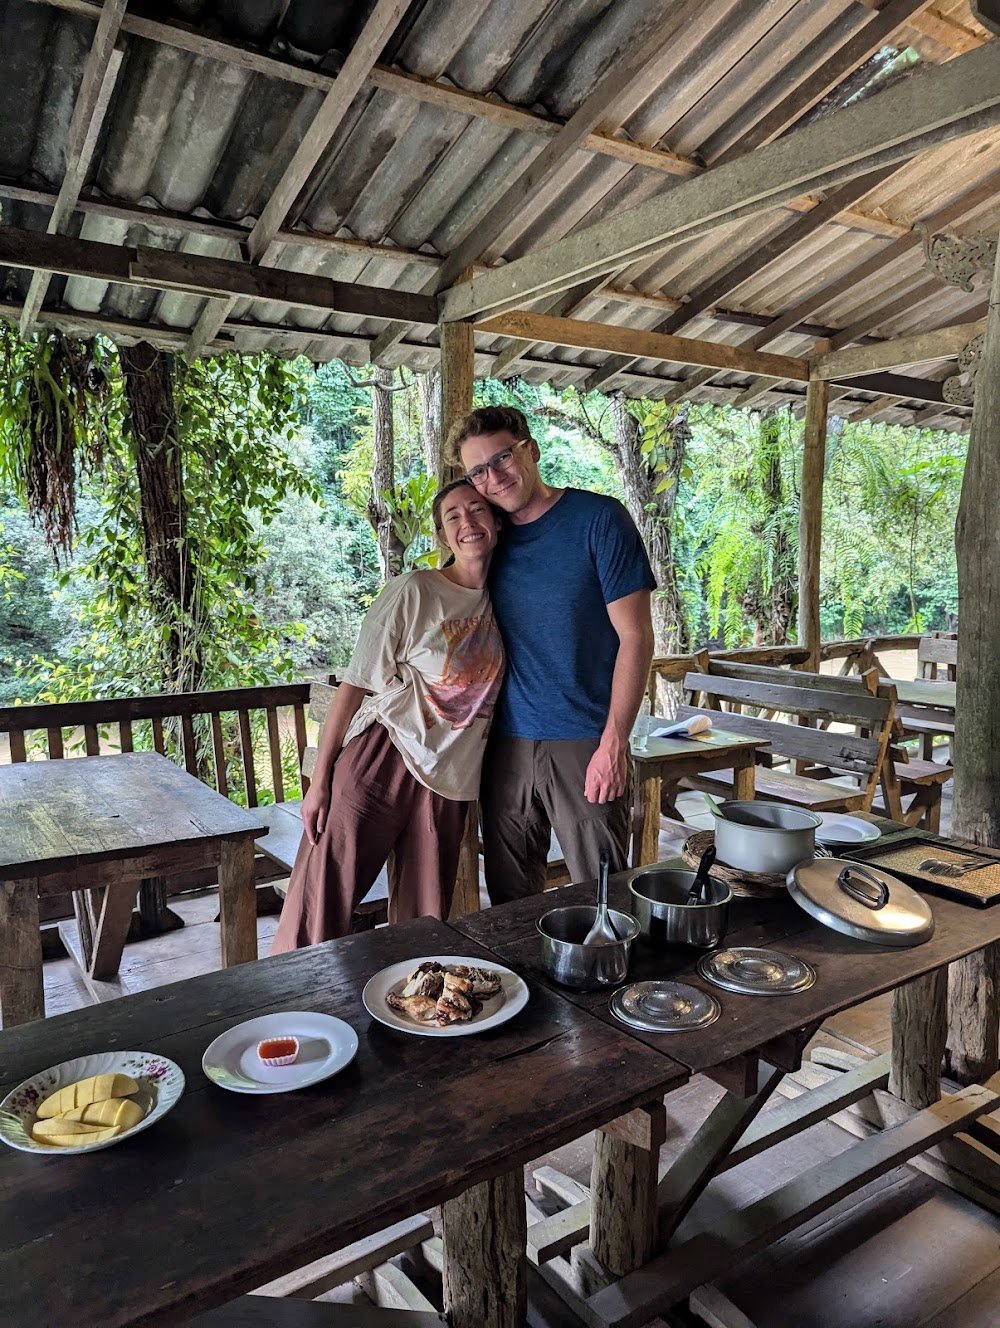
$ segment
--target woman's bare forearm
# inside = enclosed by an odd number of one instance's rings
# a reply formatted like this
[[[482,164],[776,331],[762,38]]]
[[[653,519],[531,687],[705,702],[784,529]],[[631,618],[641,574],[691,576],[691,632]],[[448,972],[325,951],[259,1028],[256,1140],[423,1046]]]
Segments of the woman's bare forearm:
[[[346,683],[341,683],[332,702],[321,732],[316,765],[312,777],[313,783],[329,788],[335,763],[344,743],[344,738],[353,719],[367,695],[366,691]]]

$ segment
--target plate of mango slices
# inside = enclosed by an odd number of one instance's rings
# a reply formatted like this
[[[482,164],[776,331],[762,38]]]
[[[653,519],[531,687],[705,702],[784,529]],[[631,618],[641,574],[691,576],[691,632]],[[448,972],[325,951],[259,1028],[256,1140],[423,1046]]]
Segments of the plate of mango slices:
[[[0,1140],[25,1153],[75,1154],[107,1148],[135,1135],[164,1116],[178,1101],[185,1087],[184,1073],[174,1062],[153,1053],[130,1051],[94,1054],[73,1059],[40,1072],[20,1084],[0,1102]]]

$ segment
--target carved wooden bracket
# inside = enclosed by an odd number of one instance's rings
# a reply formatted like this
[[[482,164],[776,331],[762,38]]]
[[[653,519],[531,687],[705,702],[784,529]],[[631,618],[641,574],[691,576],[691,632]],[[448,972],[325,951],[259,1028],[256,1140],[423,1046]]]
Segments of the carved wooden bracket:
[[[980,334],[968,342],[957,357],[960,372],[946,379],[943,384],[943,395],[946,402],[958,405],[972,405],[975,392],[976,376],[980,363],[985,338],[985,334]]]
[[[997,257],[998,244],[996,237],[981,235],[961,238],[947,235],[931,235],[925,232],[924,246],[925,262],[929,270],[943,281],[965,291],[973,291],[972,278],[977,272],[992,273]]]

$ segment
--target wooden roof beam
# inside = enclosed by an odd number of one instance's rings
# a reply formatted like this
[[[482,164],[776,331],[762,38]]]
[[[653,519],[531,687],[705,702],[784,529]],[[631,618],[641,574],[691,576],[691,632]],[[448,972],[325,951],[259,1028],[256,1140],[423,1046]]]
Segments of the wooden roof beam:
[[[574,233],[546,247],[446,291],[441,299],[442,317],[449,321],[505,311],[624,265],[655,256],[679,238],[709,233],[718,226],[769,210],[801,192],[830,186],[1000,121],[1000,44],[992,43],[941,67],[915,73],[907,80],[871,98],[794,131],[770,145],[678,185],[669,192]]]
[[[84,183],[116,82],[123,55],[116,45],[128,0],[104,0],[94,37],[86,60],[68,131],[65,158],[66,165],[64,179],[52,207],[47,227],[48,234],[58,233],[72,214]],[[51,272],[37,268],[33,273],[21,314],[19,328],[21,336],[26,338],[31,334],[48,288]]]
[[[883,342],[848,348],[822,355],[812,363],[813,376],[827,381],[847,379],[900,367],[955,357],[967,343],[984,330],[986,320],[978,320]]]
[[[118,246],[0,225],[0,266],[28,269],[40,268],[70,276],[91,277],[108,282],[164,290],[178,290],[225,300],[244,298],[276,302],[297,307],[383,319],[403,318],[424,324],[436,323],[436,307],[433,299],[418,294],[336,281],[329,278],[158,248]]]
[[[369,74],[378,56],[408,7],[411,0],[376,0],[375,5],[306,132],[247,238],[246,249],[251,261],[260,265],[267,262],[277,235]],[[196,358],[205,344],[213,340],[236,304],[233,298],[220,301],[211,301],[205,306],[191,335],[186,357]]]
[[[790,357],[750,352],[726,344],[675,337],[613,325],[550,317],[540,314],[513,312],[474,325],[477,331],[526,339],[534,342],[616,353],[625,352],[633,359],[646,359],[711,366],[730,371],[784,373],[791,380],[809,381],[808,362]]]

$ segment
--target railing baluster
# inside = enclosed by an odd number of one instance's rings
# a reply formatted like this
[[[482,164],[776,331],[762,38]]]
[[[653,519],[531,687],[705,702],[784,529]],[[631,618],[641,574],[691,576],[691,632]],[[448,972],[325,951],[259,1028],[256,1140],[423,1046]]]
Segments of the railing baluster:
[[[119,741],[120,751],[124,753],[130,753],[134,750],[133,743],[133,732],[131,720],[123,719],[119,723]]]
[[[246,785],[248,806],[253,807],[258,805],[257,793],[254,769],[253,746],[249,712],[241,709],[238,714],[242,754]]]
[[[162,718],[158,716],[152,716],[152,723],[154,748],[156,752],[162,755],[166,755],[165,748],[164,731]]]
[[[280,734],[278,725],[277,710],[273,707],[268,707],[266,711],[270,759],[275,801],[284,801],[284,789],[281,762]]]
[[[183,751],[185,767],[188,773],[197,776],[198,770],[196,743],[192,716],[184,713],[181,717],[183,740]]]
[[[211,722],[217,791],[223,796],[228,796],[227,761],[220,716],[218,712],[213,711],[210,716]]]
[[[301,771],[304,753],[307,746],[307,736],[304,707],[301,703],[297,703],[293,706],[294,726],[299,770]],[[302,773],[301,780],[301,789],[303,796],[308,790],[310,780]]]
[[[50,759],[62,759],[64,756],[64,747],[62,729],[58,727],[50,727],[47,731],[48,753]]]
[[[93,756],[100,755],[100,740],[97,725],[94,723],[86,723],[84,727],[85,733],[85,749],[88,756]]]
[[[27,758],[25,735],[23,730],[11,730],[9,735],[10,739],[10,745],[11,759],[12,763],[21,763],[26,762]]]

